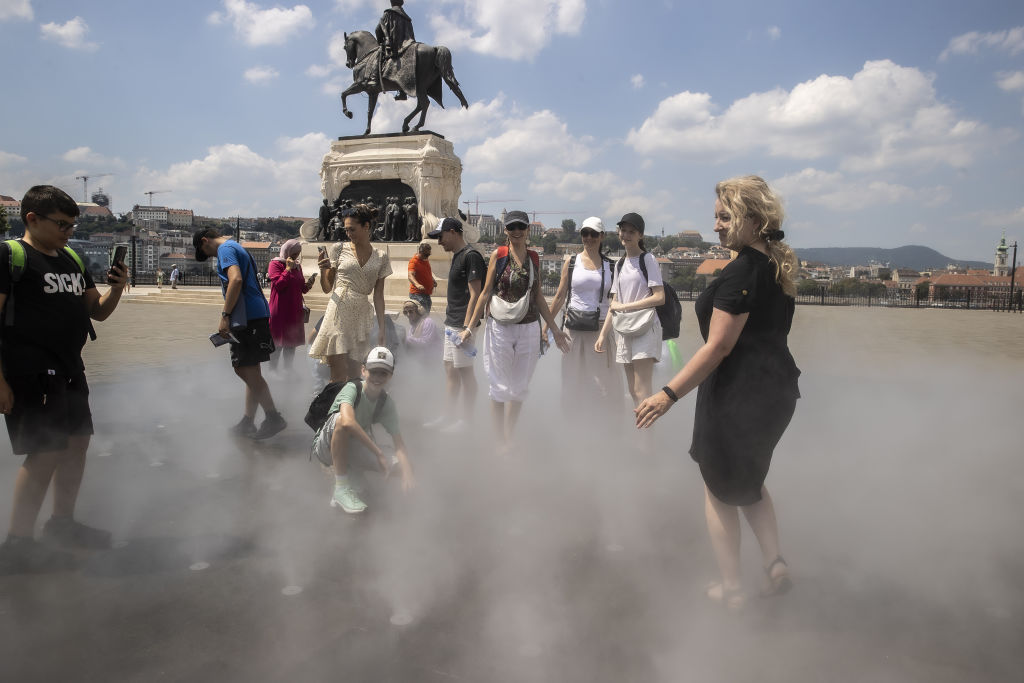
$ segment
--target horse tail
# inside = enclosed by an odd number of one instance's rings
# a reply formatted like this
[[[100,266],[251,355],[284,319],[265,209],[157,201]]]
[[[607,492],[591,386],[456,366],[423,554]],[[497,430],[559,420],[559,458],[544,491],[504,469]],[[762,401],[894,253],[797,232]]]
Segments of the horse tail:
[[[469,105],[462,92],[453,70],[451,54],[448,48],[444,46],[436,46],[435,59],[435,66],[445,82],[457,97],[464,108],[468,108]]]

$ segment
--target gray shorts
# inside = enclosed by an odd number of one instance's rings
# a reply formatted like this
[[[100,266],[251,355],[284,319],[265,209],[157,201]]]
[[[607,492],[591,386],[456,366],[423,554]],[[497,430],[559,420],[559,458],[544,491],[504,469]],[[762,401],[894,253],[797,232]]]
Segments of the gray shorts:
[[[331,443],[335,430],[338,414],[330,414],[323,426],[316,433],[313,440],[311,450],[312,457],[327,467],[332,467]],[[369,450],[362,442],[352,438],[349,443],[348,454],[348,468],[353,469],[380,472],[380,465],[376,455]],[[397,462],[397,458],[384,446],[385,457],[393,465]]]

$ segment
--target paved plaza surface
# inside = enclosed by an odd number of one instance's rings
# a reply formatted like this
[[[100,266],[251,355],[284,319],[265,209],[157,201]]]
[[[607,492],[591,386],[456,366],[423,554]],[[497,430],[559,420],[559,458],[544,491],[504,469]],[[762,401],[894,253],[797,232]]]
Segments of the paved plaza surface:
[[[631,430],[628,410],[607,417],[586,401],[563,398],[557,352],[542,357],[523,411],[516,450],[507,460],[495,456],[483,383],[473,430],[457,437],[419,428],[445,404],[439,361],[421,367],[404,357],[391,387],[417,474],[417,490],[404,496],[393,481],[370,480],[366,515],[354,519],[328,507],[332,479],[307,457],[312,432],[302,423],[312,379],[301,355],[292,372],[272,375],[271,386],[290,428],[263,444],[233,440],[225,431],[241,414],[242,387],[229,368],[226,348],[213,349],[206,338],[217,322],[217,307],[141,304],[126,301],[85,348],[96,427],[77,517],[114,532],[115,549],[80,556],[80,569],[56,574],[0,577],[0,681],[755,681],[1019,681],[1024,620],[1024,540],[1018,530],[1024,481],[1022,402],[1024,316],[986,312],[799,307],[790,344],[803,373],[798,411],[776,454],[769,480],[796,589],[783,599],[751,599],[743,614],[726,614],[703,597],[703,585],[716,574],[703,519],[703,486],[687,454],[695,401],[688,395],[644,437]],[[7,525],[16,459],[4,434],[0,462],[0,524]],[[756,543],[744,527],[744,577],[753,593],[761,574]],[[684,304],[683,356],[698,347],[691,304]],[[656,387],[669,372],[666,355]]]

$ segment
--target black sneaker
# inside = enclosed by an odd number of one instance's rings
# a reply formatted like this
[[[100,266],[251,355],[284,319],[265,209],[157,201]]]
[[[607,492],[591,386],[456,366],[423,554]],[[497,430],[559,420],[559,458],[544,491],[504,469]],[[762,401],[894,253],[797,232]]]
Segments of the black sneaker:
[[[257,431],[253,417],[244,416],[237,424],[230,428],[229,432],[233,435],[243,437],[252,436]]]
[[[262,440],[272,437],[286,428],[287,424],[280,412],[275,412],[267,415],[263,422],[255,433],[251,434],[251,438],[255,440]]]
[[[50,548],[30,538],[8,536],[7,540],[0,546],[0,575],[53,572],[74,569],[78,563],[72,554]]]
[[[69,517],[51,517],[43,526],[42,536],[46,540],[64,547],[90,549],[110,549],[112,544],[112,537],[110,532],[90,527],[80,523]]]

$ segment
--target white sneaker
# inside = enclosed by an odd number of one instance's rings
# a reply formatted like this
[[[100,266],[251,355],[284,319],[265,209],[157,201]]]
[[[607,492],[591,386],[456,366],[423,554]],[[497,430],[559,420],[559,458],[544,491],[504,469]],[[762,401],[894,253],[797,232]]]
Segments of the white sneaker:
[[[363,512],[367,506],[358,496],[351,486],[342,487],[336,485],[330,503],[331,507],[341,507],[346,513],[353,514],[357,514]]]
[[[438,430],[444,434],[462,434],[466,432],[468,428],[468,424],[464,419],[460,419],[455,422]]]
[[[422,427],[429,429],[433,429],[441,427],[448,419],[446,416],[442,415],[434,419],[423,423]]]

